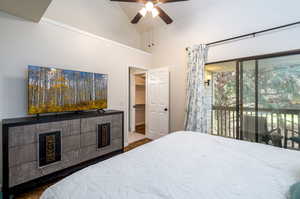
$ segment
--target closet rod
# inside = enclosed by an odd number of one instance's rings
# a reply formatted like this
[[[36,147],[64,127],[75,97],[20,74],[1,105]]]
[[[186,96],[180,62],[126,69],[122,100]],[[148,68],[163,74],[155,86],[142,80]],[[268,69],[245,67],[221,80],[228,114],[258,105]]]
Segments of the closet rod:
[[[209,45],[208,46],[217,44],[222,43],[229,41],[231,41],[244,38],[252,36],[255,37],[259,34],[272,31],[285,28],[287,27],[294,26],[300,24],[300,21],[297,21],[297,22],[284,25],[271,28],[255,32],[251,33],[238,36],[226,39],[213,42],[208,43],[205,45]],[[188,50],[188,48],[185,49]]]

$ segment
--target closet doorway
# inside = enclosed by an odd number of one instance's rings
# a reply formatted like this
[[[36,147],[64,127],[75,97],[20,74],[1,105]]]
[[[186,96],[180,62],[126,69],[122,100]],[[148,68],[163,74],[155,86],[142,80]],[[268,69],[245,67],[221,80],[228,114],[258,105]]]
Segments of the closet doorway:
[[[130,112],[130,119],[129,123],[130,128],[129,129],[128,142],[129,144],[146,138],[146,108],[147,86],[146,87],[147,80],[147,71],[145,70],[134,68],[130,68],[130,72],[129,70],[130,76]]]

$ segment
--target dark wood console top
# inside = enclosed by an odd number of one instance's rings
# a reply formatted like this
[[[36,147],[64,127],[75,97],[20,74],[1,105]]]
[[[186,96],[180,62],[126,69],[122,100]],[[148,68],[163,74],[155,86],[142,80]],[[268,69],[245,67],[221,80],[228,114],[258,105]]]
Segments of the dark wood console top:
[[[23,117],[19,118],[5,119],[2,121],[2,125],[8,127],[18,126],[34,124],[43,123],[53,122],[69,120],[85,118],[93,117],[104,116],[123,113],[123,111],[111,110],[106,110],[105,112],[95,111],[91,111],[75,113],[67,113],[51,115],[47,115],[36,117],[38,116],[32,117]]]

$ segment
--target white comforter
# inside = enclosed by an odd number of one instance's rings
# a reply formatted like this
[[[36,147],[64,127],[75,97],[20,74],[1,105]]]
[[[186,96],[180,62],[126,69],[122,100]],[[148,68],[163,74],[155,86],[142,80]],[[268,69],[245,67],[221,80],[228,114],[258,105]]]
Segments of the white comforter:
[[[177,132],[128,152],[82,170],[64,179],[47,189],[40,199],[285,199],[290,185],[300,180],[300,152],[287,150],[261,144],[252,143],[191,132]]]

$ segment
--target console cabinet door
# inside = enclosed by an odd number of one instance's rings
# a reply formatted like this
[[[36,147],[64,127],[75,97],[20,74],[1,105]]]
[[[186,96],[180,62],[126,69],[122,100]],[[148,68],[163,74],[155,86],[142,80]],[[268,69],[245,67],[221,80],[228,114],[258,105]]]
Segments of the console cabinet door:
[[[55,122],[45,123],[30,125],[11,127],[8,129],[9,145],[9,185],[11,187],[37,178],[74,165],[79,164],[80,138],[80,118],[75,120],[70,120]],[[59,159],[55,159],[50,164],[41,166],[39,162],[41,157],[40,156],[39,150],[43,150],[39,142],[40,135],[54,133],[57,132],[61,150],[60,150]]]
[[[90,118],[86,118],[81,120],[81,149],[80,156],[82,161],[94,158],[117,150],[121,150],[123,147],[123,141],[122,114],[116,114],[112,115]],[[101,133],[101,127],[105,126],[107,131],[104,137],[109,139],[108,144],[102,147],[100,143],[103,136]]]

